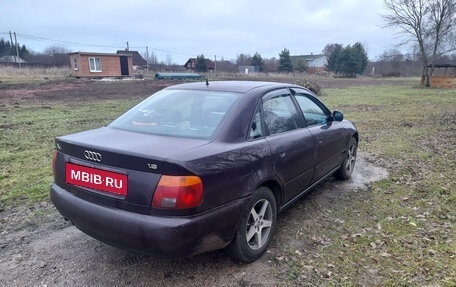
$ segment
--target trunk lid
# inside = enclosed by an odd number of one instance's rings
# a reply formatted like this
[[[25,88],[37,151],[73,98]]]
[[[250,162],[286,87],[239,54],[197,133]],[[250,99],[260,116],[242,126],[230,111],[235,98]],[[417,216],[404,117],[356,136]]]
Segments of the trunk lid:
[[[164,164],[166,160],[176,154],[190,150],[208,143],[208,140],[156,136],[147,134],[135,133],[107,127],[96,129],[56,138],[55,143],[57,152],[54,171],[55,183],[75,195],[91,202],[145,214],[149,212],[154,190],[164,170]],[[191,173],[182,168],[172,168],[184,173]]]

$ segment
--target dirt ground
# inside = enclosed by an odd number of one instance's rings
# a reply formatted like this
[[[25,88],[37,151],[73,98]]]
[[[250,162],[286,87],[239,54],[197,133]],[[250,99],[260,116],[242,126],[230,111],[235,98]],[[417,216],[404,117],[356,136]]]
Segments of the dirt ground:
[[[294,246],[305,249],[308,257],[316,252],[311,239],[306,242],[298,242],[294,239],[299,227],[305,224],[311,228],[318,225],[321,211],[350,200],[362,199],[369,191],[369,184],[388,176],[387,171],[374,165],[373,156],[360,152],[353,177],[345,182],[330,179],[279,215],[276,233],[268,251],[262,258],[251,264],[238,264],[230,260],[223,251],[212,252],[188,258],[178,259],[166,259],[134,254],[106,245],[84,234],[62,218],[51,204],[47,202],[38,203],[32,206],[7,208],[0,213],[0,286],[275,286],[279,284],[276,274],[280,271],[283,258],[281,246]],[[138,81],[133,86],[120,83],[94,83],[86,81],[70,81],[61,83],[34,84],[10,87],[3,85],[0,89],[0,104],[7,102],[35,101],[42,102],[64,101],[71,98],[72,101],[114,98],[140,98],[172,83],[155,81]],[[93,89],[94,85],[102,85],[102,89]],[[318,83],[323,87],[328,87],[323,83]],[[333,80],[332,85],[338,85]]]

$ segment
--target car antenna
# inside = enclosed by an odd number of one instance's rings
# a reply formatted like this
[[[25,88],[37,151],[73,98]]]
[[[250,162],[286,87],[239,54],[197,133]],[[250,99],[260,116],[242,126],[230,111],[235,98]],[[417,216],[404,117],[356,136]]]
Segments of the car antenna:
[[[207,77],[206,80],[206,86],[209,87],[209,83]]]

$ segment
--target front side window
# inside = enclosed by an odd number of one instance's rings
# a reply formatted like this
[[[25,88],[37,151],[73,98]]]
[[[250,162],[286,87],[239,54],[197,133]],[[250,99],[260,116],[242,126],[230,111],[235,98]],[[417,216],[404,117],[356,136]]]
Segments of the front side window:
[[[89,58],[89,64],[90,72],[102,72],[101,61],[101,59],[97,57],[93,57]]]
[[[157,135],[197,138],[210,138],[213,134],[238,97],[238,94],[234,93],[198,91],[194,90],[163,90],[153,95],[128,111],[123,115],[110,124],[110,127],[131,131]]]
[[[263,107],[264,119],[265,125],[270,135],[284,132],[292,130],[297,128],[296,119],[295,115],[297,111],[293,103],[291,96],[287,90],[282,90],[280,91],[275,91],[268,94],[263,98]]]
[[[318,104],[318,102],[312,100],[307,94],[298,92],[295,95],[295,97],[306,121],[307,126],[310,126],[326,124],[328,119],[331,116],[328,110]]]

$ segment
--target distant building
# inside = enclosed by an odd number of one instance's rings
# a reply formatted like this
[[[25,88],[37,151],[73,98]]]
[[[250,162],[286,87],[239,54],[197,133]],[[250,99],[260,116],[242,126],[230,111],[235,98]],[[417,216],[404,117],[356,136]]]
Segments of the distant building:
[[[239,66],[238,68],[238,72],[244,74],[260,73],[258,72],[260,71],[258,66]]]
[[[131,77],[133,68],[132,59],[132,55],[128,54],[97,53],[87,52],[74,52],[76,53],[69,53],[72,72],[73,77]]]
[[[456,64],[446,63],[436,63],[434,66],[435,71],[434,72],[430,79],[430,86],[440,88],[448,88],[452,89],[456,88]],[[421,85],[425,85],[425,80],[423,76],[421,79]],[[431,68],[431,65],[428,66]]]
[[[195,71],[196,69],[197,58],[189,58],[185,65],[184,64],[185,69]],[[205,59],[206,61],[207,71],[214,71],[215,69],[215,65],[213,61],[209,59]]]
[[[131,55],[132,57],[132,61],[133,69],[134,71],[138,69],[139,68],[146,67],[148,63],[147,62],[140,54],[138,51],[124,50],[119,50],[118,49],[117,54],[124,54]]]
[[[28,63],[25,60],[17,56],[4,56],[0,57],[0,63],[14,64],[17,63]]]
[[[317,73],[325,71],[327,63],[327,56],[323,54],[315,55],[311,54],[311,55],[290,56],[293,66],[293,67],[297,67],[300,63],[304,63],[307,67],[306,72],[309,73]]]

